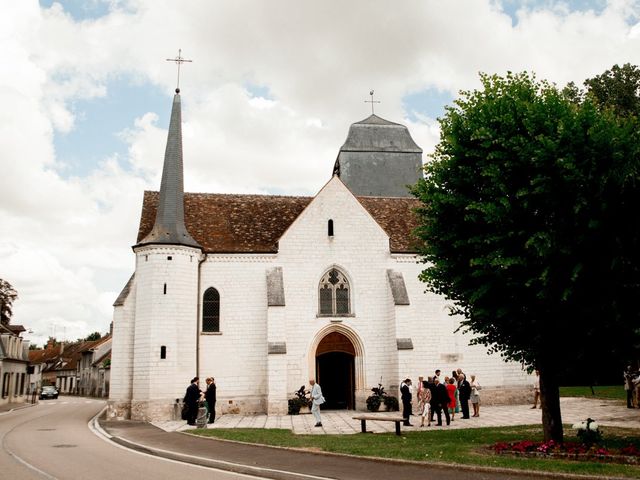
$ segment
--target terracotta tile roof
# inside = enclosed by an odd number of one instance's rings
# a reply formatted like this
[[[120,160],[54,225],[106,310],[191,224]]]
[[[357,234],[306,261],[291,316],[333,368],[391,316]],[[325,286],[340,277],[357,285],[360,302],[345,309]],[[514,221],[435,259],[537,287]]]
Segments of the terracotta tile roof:
[[[59,344],[53,348],[38,349],[29,351],[29,361],[32,363],[41,363],[53,361],[60,356],[60,351]]]
[[[392,253],[417,253],[417,240],[412,233],[418,226],[418,218],[414,211],[419,205],[419,200],[407,197],[368,197],[363,196],[357,197],[360,202],[390,237],[390,249]]]
[[[185,223],[188,231],[207,253],[277,253],[278,248],[277,242],[285,231],[311,201],[314,197],[185,193]],[[418,206],[418,201],[412,198],[390,197],[358,197],[358,199],[390,237],[390,248],[392,253],[412,253],[416,252],[412,231],[417,225],[417,218],[411,211]],[[153,227],[159,197],[158,192],[145,191],[137,242],[144,238]]]

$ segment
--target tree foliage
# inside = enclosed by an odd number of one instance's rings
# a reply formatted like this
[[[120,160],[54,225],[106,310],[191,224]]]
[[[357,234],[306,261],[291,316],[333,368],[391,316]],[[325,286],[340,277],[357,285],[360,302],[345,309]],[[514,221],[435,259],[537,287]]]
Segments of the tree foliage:
[[[476,334],[471,343],[487,345],[491,351],[541,371],[541,394],[546,397],[543,421],[546,437],[562,441],[557,374],[561,368],[588,368],[594,362],[629,355],[640,319],[635,299],[640,295],[640,223],[636,219],[640,206],[640,166],[638,130],[635,118],[618,116],[589,97],[572,96],[525,73],[505,77],[481,75],[483,90],[463,92],[441,120],[441,138],[431,161],[425,167],[425,179],[416,185],[413,192],[421,201],[418,235],[423,241],[422,252],[426,266],[420,277],[431,290],[453,301],[453,313],[462,315],[461,329]]]
[[[584,82],[587,89],[587,96],[590,98],[602,109],[611,108],[618,116],[626,116],[633,115],[637,117],[640,113],[640,70],[637,66],[627,63],[621,67],[616,64],[609,70]]]
[[[13,302],[18,298],[18,294],[14,287],[8,282],[0,278],[0,323],[3,325],[9,325],[13,312]]]
[[[98,340],[102,338],[102,335],[98,332],[96,331],[87,336],[84,340],[87,341],[93,341]]]

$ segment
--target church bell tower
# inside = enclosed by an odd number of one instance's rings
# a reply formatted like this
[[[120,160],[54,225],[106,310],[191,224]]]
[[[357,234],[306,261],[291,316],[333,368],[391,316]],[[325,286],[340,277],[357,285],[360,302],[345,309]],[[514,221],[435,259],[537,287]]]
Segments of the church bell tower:
[[[202,249],[198,242],[189,234],[185,225],[180,91],[177,87],[173,102],[163,167],[162,177],[154,225],[150,232],[133,247],[136,257],[135,323],[133,331],[133,340],[135,347],[133,351],[131,397],[131,419],[145,421],[155,418],[171,418],[176,399],[182,397],[190,379],[197,374],[198,296],[198,275]]]

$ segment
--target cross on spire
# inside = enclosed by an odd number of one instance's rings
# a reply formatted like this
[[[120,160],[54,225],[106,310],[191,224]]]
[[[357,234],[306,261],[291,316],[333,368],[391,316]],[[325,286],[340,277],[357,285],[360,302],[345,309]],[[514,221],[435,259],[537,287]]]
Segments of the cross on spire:
[[[192,60],[188,59],[184,59],[181,55],[181,49],[179,49],[179,51],[178,56],[172,59],[166,59],[166,61],[176,62],[177,66],[177,82],[176,93],[179,93],[180,67],[182,63],[188,62],[192,62]]]
[[[373,97],[374,95],[374,90],[371,90],[369,93],[371,97],[371,100],[365,101],[365,103],[371,103],[372,113],[373,115],[374,113],[374,103],[382,103],[379,101],[374,101]]]

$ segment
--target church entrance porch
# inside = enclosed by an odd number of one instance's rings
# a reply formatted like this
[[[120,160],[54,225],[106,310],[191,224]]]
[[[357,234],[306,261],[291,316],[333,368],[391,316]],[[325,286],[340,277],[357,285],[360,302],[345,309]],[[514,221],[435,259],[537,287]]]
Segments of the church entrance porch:
[[[323,407],[327,409],[355,409],[355,349],[353,343],[343,334],[335,331],[326,335],[320,342],[316,350],[316,378],[322,389],[326,402]]]

